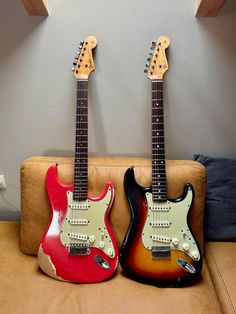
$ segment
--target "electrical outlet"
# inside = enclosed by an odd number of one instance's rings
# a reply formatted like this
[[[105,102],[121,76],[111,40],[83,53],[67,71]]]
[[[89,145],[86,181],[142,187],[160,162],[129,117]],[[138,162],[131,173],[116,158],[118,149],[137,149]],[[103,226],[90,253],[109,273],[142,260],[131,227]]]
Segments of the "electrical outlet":
[[[0,175],[0,191],[5,190],[6,190],[6,184],[4,175]]]

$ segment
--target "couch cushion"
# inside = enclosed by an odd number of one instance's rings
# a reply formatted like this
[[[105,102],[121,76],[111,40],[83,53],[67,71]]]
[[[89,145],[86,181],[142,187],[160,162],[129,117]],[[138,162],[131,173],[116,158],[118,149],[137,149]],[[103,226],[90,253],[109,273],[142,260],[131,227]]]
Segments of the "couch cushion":
[[[48,167],[58,162],[59,175],[60,179],[66,184],[71,183],[73,176],[73,158],[33,157],[24,162],[21,168],[21,248],[24,253],[33,254],[37,254],[40,241],[43,233],[48,223],[50,214],[50,210],[45,188],[45,175]],[[130,211],[123,187],[123,180],[126,169],[134,164],[136,178],[139,183],[144,186],[149,186],[151,183],[151,160],[142,158],[125,158],[95,157],[89,159],[89,193],[94,196],[102,193],[106,182],[111,180],[114,184],[115,190],[115,199],[111,213],[111,223],[116,234],[119,244],[123,239],[130,220]],[[180,196],[183,192],[184,185],[189,182],[194,186],[195,192],[195,197],[192,209],[190,215],[190,224],[203,251],[203,212],[205,197],[205,168],[199,163],[192,161],[167,161],[167,171],[168,193],[169,197],[174,198]]]
[[[211,281],[209,276],[208,267],[204,265],[203,270],[198,282],[193,286],[185,288],[159,288],[135,282],[125,277],[119,269],[116,276],[106,282],[95,284],[75,284],[58,281],[47,276],[40,271],[36,257],[22,254],[19,247],[19,233],[20,227],[19,223],[7,222],[0,222],[0,236],[1,242],[0,258],[1,262],[0,273],[0,313],[15,313],[20,314],[33,313],[37,314],[46,313],[50,314],[61,313],[67,313],[74,314],[81,313],[92,314],[109,313],[118,314],[122,313],[139,314],[147,313],[151,314],[166,313],[174,313],[181,310],[181,314],[198,313],[221,313],[216,295]]]
[[[236,160],[224,158],[218,158],[208,157],[201,155],[195,155],[195,160],[202,163],[206,167],[207,173],[206,203],[205,214],[205,237],[207,240],[220,241],[236,241]]]
[[[224,313],[236,313],[236,242],[207,242],[206,245],[205,255],[210,274],[215,287],[218,298],[222,308],[224,308]]]

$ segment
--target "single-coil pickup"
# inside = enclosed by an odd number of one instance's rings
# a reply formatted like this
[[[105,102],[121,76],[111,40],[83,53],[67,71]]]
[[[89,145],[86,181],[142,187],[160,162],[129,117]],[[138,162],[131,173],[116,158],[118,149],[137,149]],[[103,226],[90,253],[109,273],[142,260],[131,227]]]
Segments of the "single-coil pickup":
[[[71,219],[67,221],[72,225],[88,225],[88,220],[86,219]]]
[[[88,236],[83,234],[73,233],[68,233],[68,235],[71,239],[75,239],[85,241],[88,239]]]
[[[156,235],[152,235],[151,238],[154,242],[155,241],[166,243],[170,243],[171,239],[169,237],[165,236]]]
[[[79,209],[86,210],[90,207],[87,203],[83,204],[77,203],[79,204],[74,203],[73,204],[69,204],[69,208],[74,209]]]
[[[152,205],[154,206],[150,206],[149,209],[154,212],[167,212],[172,208],[168,206]]]
[[[170,222],[168,221],[152,221],[151,223],[150,221],[150,225],[153,227],[170,227]]]

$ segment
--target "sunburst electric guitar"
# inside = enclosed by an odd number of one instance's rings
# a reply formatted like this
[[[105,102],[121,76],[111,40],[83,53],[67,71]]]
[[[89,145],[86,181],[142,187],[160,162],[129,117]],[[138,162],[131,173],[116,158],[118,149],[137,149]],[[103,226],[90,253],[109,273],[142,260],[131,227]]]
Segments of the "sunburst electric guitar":
[[[152,186],[147,188],[140,186],[135,179],[133,166],[126,171],[124,179],[124,185],[131,211],[131,221],[121,248],[120,260],[123,270],[132,277],[138,280],[162,286],[177,286],[186,285],[192,282],[197,276],[201,270],[202,264],[202,258],[200,250],[195,237],[192,233],[188,222],[189,212],[193,201],[194,193],[193,187],[189,184],[186,185],[182,196],[176,199],[169,199],[167,196],[167,188],[165,158],[164,139],[163,93],[163,75],[168,69],[168,65],[166,57],[166,50],[169,46],[170,42],[169,38],[165,36],[161,36],[158,40],[153,42],[151,47],[152,51],[146,70],[147,76],[151,81],[152,89]]]
[[[88,194],[88,78],[90,74],[94,69],[94,63],[92,53],[92,49],[96,47],[97,41],[95,37],[89,36],[85,40],[80,42],[80,47],[73,70],[77,83],[76,133],[75,144],[74,184],[69,185],[65,185],[59,180],[58,175],[57,165],[54,165],[49,168],[46,175],[46,187],[51,206],[51,220],[43,237],[40,246],[38,254],[39,264],[43,271],[53,278],[66,281],[81,283],[99,282],[107,279],[113,275],[117,267],[118,261],[118,247],[108,219],[110,210],[114,199],[114,189],[112,183],[108,182],[105,187],[104,193],[98,197],[93,197]]]

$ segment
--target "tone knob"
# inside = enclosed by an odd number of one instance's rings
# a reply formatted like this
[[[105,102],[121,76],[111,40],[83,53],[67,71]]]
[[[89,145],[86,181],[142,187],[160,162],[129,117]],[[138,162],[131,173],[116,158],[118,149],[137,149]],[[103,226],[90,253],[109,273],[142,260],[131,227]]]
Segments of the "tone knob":
[[[96,242],[95,241],[95,237],[96,236],[92,235],[89,237],[89,241],[92,243]]]
[[[197,251],[193,251],[192,250],[191,255],[194,259],[198,259],[199,257],[199,253]]]
[[[105,244],[105,242],[103,241],[99,241],[99,246],[100,248],[104,248]]]
[[[107,253],[111,258],[113,255],[113,251],[110,247],[107,251]]]
[[[183,246],[182,246],[184,251],[188,251],[189,249],[189,244],[188,243],[184,243]]]
[[[172,242],[174,245],[178,245],[179,241],[178,238],[174,238],[173,237]]]

